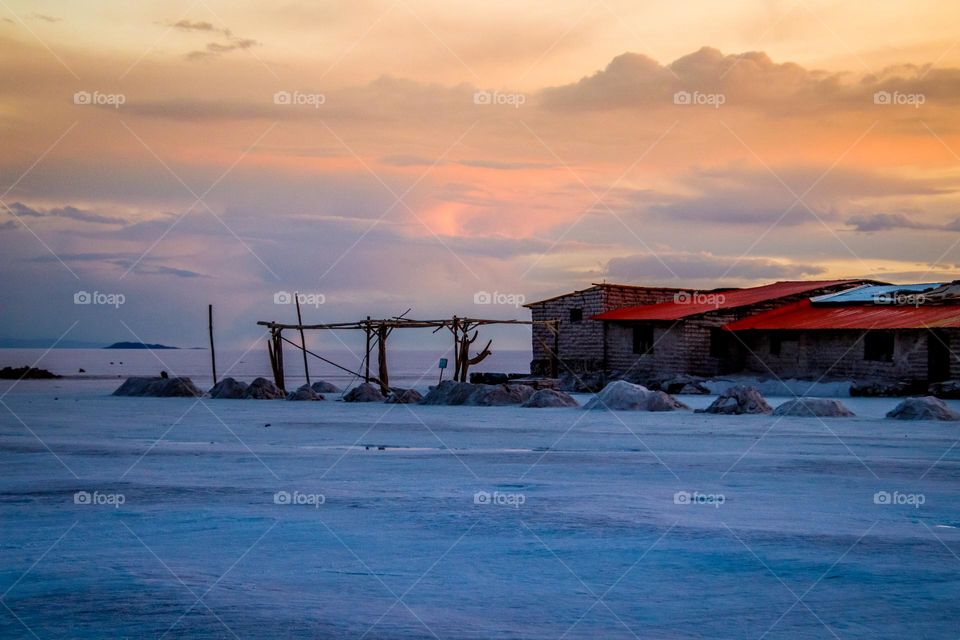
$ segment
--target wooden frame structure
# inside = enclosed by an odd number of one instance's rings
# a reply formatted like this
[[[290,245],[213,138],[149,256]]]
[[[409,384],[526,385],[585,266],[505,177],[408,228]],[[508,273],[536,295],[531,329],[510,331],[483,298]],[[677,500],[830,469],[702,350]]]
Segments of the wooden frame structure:
[[[379,385],[385,395],[390,391],[386,345],[388,338],[395,329],[432,329],[434,333],[445,328],[451,332],[454,340],[454,357],[453,380],[467,382],[469,367],[482,361],[491,354],[492,339],[476,355],[470,356],[470,347],[478,339],[478,327],[490,325],[531,325],[540,324],[548,326],[554,337],[553,368],[555,376],[559,366],[558,348],[559,320],[536,321],[483,319],[454,316],[450,319],[430,320],[417,320],[401,316],[385,319],[373,319],[368,316],[364,321],[317,324],[292,324],[258,320],[257,324],[269,328],[268,352],[275,383],[280,389],[285,389],[283,358],[283,343],[287,342],[303,352],[304,358],[309,354],[342,370]],[[304,332],[313,330],[359,330],[365,333],[365,356],[362,365],[363,371],[353,371],[307,349],[305,345]],[[301,337],[301,345],[283,336],[283,330],[298,331]],[[374,347],[377,351],[377,375],[372,377],[370,370],[371,353]]]

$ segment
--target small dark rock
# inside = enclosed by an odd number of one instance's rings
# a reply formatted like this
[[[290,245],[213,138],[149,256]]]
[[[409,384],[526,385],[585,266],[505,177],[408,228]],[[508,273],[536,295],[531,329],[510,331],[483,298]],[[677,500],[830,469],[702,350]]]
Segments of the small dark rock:
[[[907,381],[896,381],[892,382],[880,381],[858,381],[851,384],[850,391],[851,397],[900,397],[919,394],[926,393],[926,385],[917,382]]]
[[[960,380],[950,380],[931,384],[928,389],[928,393],[933,396],[944,399],[960,399]]]

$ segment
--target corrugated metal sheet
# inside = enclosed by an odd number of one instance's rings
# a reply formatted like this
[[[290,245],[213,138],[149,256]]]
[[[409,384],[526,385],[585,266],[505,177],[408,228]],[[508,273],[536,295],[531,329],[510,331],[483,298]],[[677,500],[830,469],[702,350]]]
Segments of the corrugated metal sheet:
[[[848,283],[852,286],[861,282],[857,280],[830,280],[828,281],[784,281],[758,287],[728,290],[717,292],[699,292],[695,291],[681,292],[678,296],[687,295],[675,302],[668,302],[651,305],[643,305],[614,310],[593,316],[597,320],[631,321],[648,320],[675,320],[721,309],[727,309],[747,306],[832,286],[840,285]]]
[[[725,325],[724,329],[732,331],[753,330],[825,330],[850,329],[854,330],[913,329],[960,327],[960,305],[921,305],[917,306],[877,305],[824,306],[811,304],[808,299],[746,318]]]
[[[835,304],[870,303],[880,300],[895,299],[896,292],[917,293],[929,291],[941,287],[942,283],[925,283],[921,284],[895,285],[864,285],[840,292],[818,296],[810,299],[814,304]]]

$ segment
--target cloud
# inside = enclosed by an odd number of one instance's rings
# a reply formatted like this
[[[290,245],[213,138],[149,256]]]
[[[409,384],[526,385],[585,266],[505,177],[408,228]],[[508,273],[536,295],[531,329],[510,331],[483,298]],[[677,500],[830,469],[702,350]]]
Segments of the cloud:
[[[243,50],[252,48],[261,44],[256,40],[248,38],[239,38],[228,35],[228,41],[224,43],[216,42],[216,41],[207,43],[205,50],[197,50],[189,52],[186,56],[188,60],[199,60],[224,54],[237,50]]]
[[[19,202],[15,202],[7,206],[8,212],[17,217],[58,218],[70,219],[76,221],[97,224],[123,225],[127,222],[121,218],[103,215],[74,207],[69,205],[42,210],[36,209]]]
[[[928,105],[935,101],[954,105],[960,101],[960,69],[951,68],[937,69],[929,66],[901,65],[886,68],[878,73],[858,77],[849,73],[812,70],[791,62],[777,63],[762,51],[726,55],[714,48],[704,47],[665,66],[642,54],[628,52],[615,57],[605,68],[574,83],[543,89],[540,94],[542,107],[556,111],[578,111],[653,108],[691,108],[674,104],[674,94],[681,91],[724,95],[724,108],[746,108],[774,115],[793,115],[888,108],[889,104],[874,104],[874,93],[882,91],[924,95]]]
[[[35,19],[50,23],[60,22],[63,19],[56,17],[52,16],[38,13],[34,13],[30,16]]]
[[[768,279],[808,277],[825,272],[822,267],[779,261],[761,257],[743,257],[719,256],[707,253],[650,253],[611,258],[606,265],[605,274],[609,277],[628,282],[637,282],[655,280],[663,281],[677,277],[684,279],[715,279],[722,275],[728,279]]]
[[[951,231],[960,231],[960,217],[946,224],[924,223],[915,221],[904,214],[894,213],[878,213],[874,214],[860,214],[852,216],[846,220],[846,224],[852,226],[854,231],[866,233],[895,230],[928,230]]]
[[[281,108],[272,103],[272,96],[266,94],[261,102],[249,102],[217,100],[172,99],[159,101],[142,101],[124,105],[124,112],[144,117],[191,122],[200,122],[226,120],[242,120],[265,119],[275,120],[304,118],[313,115],[302,109]]]
[[[204,21],[198,21],[194,22],[186,19],[182,19],[177,22],[170,25],[174,28],[185,31],[204,31],[208,32],[213,31],[224,31],[217,28],[212,23]]]
[[[204,50],[195,50],[186,54],[187,60],[199,60],[228,53],[232,51],[252,48],[261,44],[257,40],[250,38],[242,38],[235,36],[229,28],[219,28],[207,21],[192,21],[188,19],[182,19],[173,23],[169,23],[169,27],[185,32],[220,34],[225,38],[225,42],[212,41],[207,43]]]
[[[436,163],[438,159],[432,159],[422,156],[403,154],[396,154],[380,157],[379,162],[384,165],[402,167],[429,167]]]
[[[846,168],[835,168],[824,175],[824,167],[800,166],[777,167],[771,171],[733,166],[716,169],[696,169],[680,179],[679,186],[687,193],[678,195],[638,193],[628,206],[657,216],[665,220],[740,225],[771,225],[792,226],[836,219],[841,212],[867,200],[887,198],[943,195],[955,192],[955,188],[949,180],[907,178],[886,173]]]
[[[121,269],[125,272],[133,265],[132,273],[139,275],[166,275],[181,278],[207,278],[211,277],[202,273],[188,269],[173,267],[156,263],[164,258],[136,253],[87,252],[85,253],[61,253],[57,255],[44,254],[29,259],[28,262],[43,263],[57,263],[61,261],[72,264],[95,264],[107,265]]]
[[[509,171],[531,169],[552,169],[560,165],[553,163],[548,163],[515,161],[477,160],[460,160],[458,164],[469,167]]]

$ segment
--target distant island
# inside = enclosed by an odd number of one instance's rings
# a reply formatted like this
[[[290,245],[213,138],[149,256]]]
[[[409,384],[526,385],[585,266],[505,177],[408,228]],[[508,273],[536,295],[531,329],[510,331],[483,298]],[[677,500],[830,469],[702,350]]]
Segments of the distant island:
[[[153,350],[172,349],[179,349],[179,347],[163,345],[161,344],[153,344],[138,342],[117,342],[103,348],[108,349],[149,349]]]
[[[0,370],[0,379],[7,380],[38,379],[54,379],[62,377],[47,370],[30,367],[22,367],[14,368],[7,366]]]

